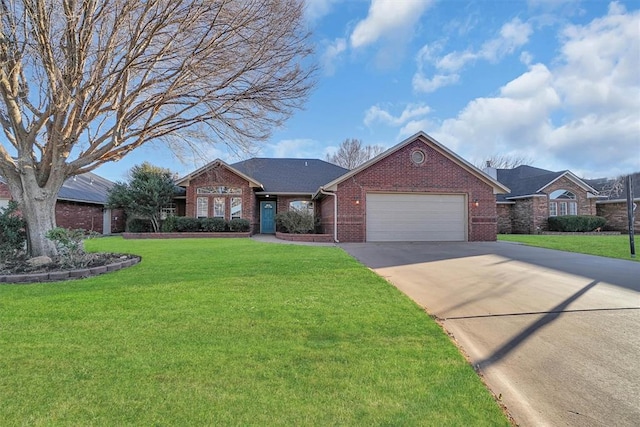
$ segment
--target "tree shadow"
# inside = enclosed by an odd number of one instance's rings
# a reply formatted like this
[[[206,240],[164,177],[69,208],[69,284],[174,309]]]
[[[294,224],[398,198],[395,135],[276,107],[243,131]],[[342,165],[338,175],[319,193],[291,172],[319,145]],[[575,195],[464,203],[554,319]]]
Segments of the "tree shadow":
[[[598,284],[599,280],[594,280],[567,298],[559,304],[551,309],[542,317],[525,329],[519,333],[493,352],[490,356],[477,362],[476,366],[481,369],[492,365],[506,357],[510,353],[537,332],[551,323],[561,316],[568,306]]]

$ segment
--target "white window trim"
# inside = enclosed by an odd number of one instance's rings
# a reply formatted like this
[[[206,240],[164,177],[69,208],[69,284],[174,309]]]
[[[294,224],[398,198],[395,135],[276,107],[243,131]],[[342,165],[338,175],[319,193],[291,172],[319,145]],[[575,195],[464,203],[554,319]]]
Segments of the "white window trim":
[[[213,201],[213,217],[225,218],[225,210],[226,206],[225,199],[224,197],[215,197]],[[222,210],[222,214],[220,216],[218,209],[220,206]],[[218,202],[222,202],[219,206]]]
[[[197,197],[196,217],[200,218],[203,217],[208,217],[208,197]]]
[[[242,218],[242,198],[240,197],[231,197],[230,200],[230,219],[241,218]],[[234,210],[234,201],[239,201],[239,205],[235,207],[239,209]],[[234,213],[236,213],[235,217]]]

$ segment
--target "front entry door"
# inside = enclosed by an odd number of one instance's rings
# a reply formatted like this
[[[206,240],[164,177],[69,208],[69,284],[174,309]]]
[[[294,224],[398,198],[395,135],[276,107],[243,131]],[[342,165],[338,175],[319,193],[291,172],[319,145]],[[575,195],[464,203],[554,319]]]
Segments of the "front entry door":
[[[269,201],[260,201],[260,234],[275,234],[275,202]]]

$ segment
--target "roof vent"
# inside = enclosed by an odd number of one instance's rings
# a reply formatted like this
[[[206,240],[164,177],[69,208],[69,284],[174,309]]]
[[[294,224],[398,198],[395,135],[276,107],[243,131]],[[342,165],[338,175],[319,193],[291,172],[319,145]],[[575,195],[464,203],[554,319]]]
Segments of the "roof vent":
[[[308,162],[306,160],[305,162],[305,166],[308,166]]]

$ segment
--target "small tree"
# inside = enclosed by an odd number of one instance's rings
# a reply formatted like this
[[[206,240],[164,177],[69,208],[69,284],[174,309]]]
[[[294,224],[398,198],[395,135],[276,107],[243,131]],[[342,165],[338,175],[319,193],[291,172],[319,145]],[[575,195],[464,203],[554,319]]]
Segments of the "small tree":
[[[23,218],[17,213],[18,207],[16,201],[10,201],[6,208],[0,208],[0,261],[17,258],[26,251],[26,224]]]
[[[145,161],[143,164],[135,166],[129,171],[130,183],[117,182],[109,192],[108,205],[112,208],[123,208],[128,216],[147,219],[151,222],[154,233],[160,231],[162,208],[171,203],[174,193],[175,185],[170,170],[154,166]]]
[[[348,169],[353,169],[371,159],[384,151],[384,147],[377,145],[363,145],[362,140],[351,138],[343,141],[336,152],[332,154],[327,154],[326,159],[329,162]]]

